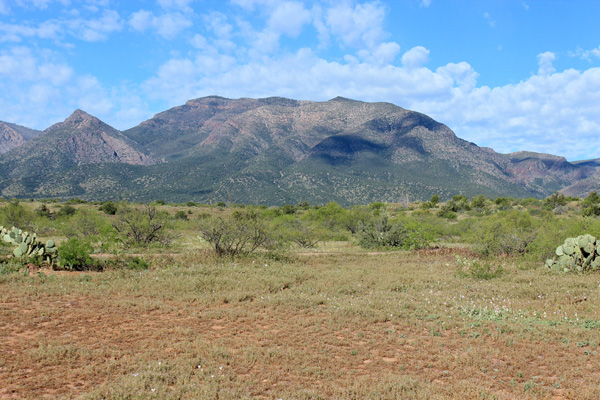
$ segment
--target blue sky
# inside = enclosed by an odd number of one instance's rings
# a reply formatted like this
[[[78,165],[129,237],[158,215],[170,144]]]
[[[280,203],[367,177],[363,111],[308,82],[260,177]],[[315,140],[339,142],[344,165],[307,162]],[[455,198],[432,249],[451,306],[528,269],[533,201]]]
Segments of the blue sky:
[[[449,126],[459,137],[502,152],[525,150],[557,154],[572,160],[600,157],[600,29],[597,22],[600,15],[600,0],[414,0],[382,1],[342,0],[141,0],[0,0],[0,120],[40,129],[63,120],[79,107],[119,129],[131,128],[156,113],[198,97],[216,95],[233,98],[279,96],[320,102],[339,96],[368,101],[383,101],[424,113]]]

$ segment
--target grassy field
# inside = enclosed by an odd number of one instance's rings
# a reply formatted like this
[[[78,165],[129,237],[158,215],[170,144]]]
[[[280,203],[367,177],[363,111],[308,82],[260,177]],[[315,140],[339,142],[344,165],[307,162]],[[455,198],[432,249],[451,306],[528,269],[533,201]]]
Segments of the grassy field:
[[[37,202],[0,206],[0,223],[11,219],[30,224],[44,240],[51,237],[64,245],[68,237],[93,238],[96,264],[135,255],[147,260],[147,267],[129,269],[120,260],[100,272],[11,263],[7,245],[0,249],[0,399],[512,399],[600,399],[600,280],[597,273],[553,273],[542,268],[543,256],[563,241],[563,237],[585,231],[598,235],[598,218],[582,218],[580,203],[553,212],[542,209],[540,200],[524,212],[518,203],[505,215],[487,200],[486,211],[458,211],[451,221],[417,207],[407,211],[398,206],[377,204],[349,212],[332,206],[291,213],[262,208],[261,217],[280,232],[309,227],[319,234],[318,246],[310,248],[288,245],[236,257],[217,257],[199,236],[198,221],[207,221],[207,214],[224,218],[243,208],[159,205],[169,223],[170,244],[125,249],[113,229],[121,215],[104,215],[88,204],[49,204],[50,215],[37,212],[43,203]],[[389,236],[397,226],[417,226],[434,240],[422,249],[404,250],[366,246],[360,231],[348,232],[349,216],[364,215],[363,231],[384,228],[382,212],[392,221],[381,233]],[[513,236],[524,237],[538,232],[532,242],[512,241]],[[502,249],[520,254],[482,254]],[[178,211],[188,216],[188,220],[173,218]],[[100,253],[101,244],[111,244]]]
[[[485,398],[508,399],[539,398],[600,399],[600,359],[598,353],[600,319],[598,278],[587,275],[556,276],[539,269],[521,269],[509,260],[503,260],[503,275],[490,280],[479,280],[457,273],[456,257],[470,257],[467,251],[440,248],[420,251],[339,253],[290,255],[283,261],[257,256],[237,261],[219,261],[203,253],[157,257],[148,271],[66,272],[40,271],[0,276],[0,398],[156,399],[229,399],[252,398],[279,399],[386,399]]]

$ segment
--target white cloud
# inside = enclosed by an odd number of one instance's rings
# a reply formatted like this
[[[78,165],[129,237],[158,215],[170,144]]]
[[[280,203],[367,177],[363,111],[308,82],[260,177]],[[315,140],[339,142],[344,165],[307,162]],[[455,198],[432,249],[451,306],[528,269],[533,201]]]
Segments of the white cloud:
[[[485,12],[483,16],[484,16],[484,18],[490,27],[494,28],[496,25],[496,21],[492,19],[489,13],[487,12]]]
[[[123,23],[118,13],[113,10],[104,10],[101,16],[97,18],[94,17],[86,18],[81,17],[79,12],[73,13],[76,17],[69,19],[51,19],[41,22],[37,26],[29,22],[25,21],[19,24],[12,24],[0,23],[0,42],[21,42],[25,39],[30,38],[36,38],[52,40],[60,40],[66,33],[85,41],[93,42],[106,40],[110,34],[121,30]]]
[[[361,48],[372,49],[381,43],[388,35],[383,28],[383,23],[385,16],[385,10],[384,6],[376,2],[352,5],[351,3],[343,2],[327,9],[325,18],[325,22],[331,33],[337,36],[345,46],[356,48]]]
[[[189,6],[190,4],[194,0],[158,0],[158,4],[162,7],[166,9],[170,9],[183,10],[187,11],[191,10]]]
[[[151,28],[155,30],[157,34],[167,39],[172,39],[188,28],[192,26],[193,24],[190,16],[177,12],[173,12],[156,15],[150,11],[140,10],[132,14],[128,22],[132,28],[140,32],[144,32]]]
[[[6,0],[0,0],[0,15],[5,15],[9,14],[10,10]]]
[[[295,1],[289,1],[279,4],[271,14],[267,25],[269,29],[277,33],[286,35],[295,38],[300,34],[304,25],[310,23],[311,19],[311,16],[309,11],[305,9],[302,3]]]
[[[111,10],[105,10],[101,18],[85,19],[82,18],[71,20],[67,24],[76,34],[82,40],[93,42],[106,40],[110,33],[121,31],[123,23],[117,11]]]
[[[579,47],[574,51],[569,51],[568,54],[571,57],[576,57],[580,58],[584,60],[591,61],[593,56],[595,58],[600,58],[600,47],[589,50],[585,50]]]
[[[421,46],[416,46],[411,49],[405,53],[402,57],[402,63],[407,69],[419,68],[428,62],[429,58],[429,50]]]
[[[556,71],[552,63],[556,60],[556,55],[551,52],[545,52],[537,55],[539,67],[538,74],[541,75],[549,75]]]
[[[420,6],[426,8],[430,6],[432,0],[421,0]]]

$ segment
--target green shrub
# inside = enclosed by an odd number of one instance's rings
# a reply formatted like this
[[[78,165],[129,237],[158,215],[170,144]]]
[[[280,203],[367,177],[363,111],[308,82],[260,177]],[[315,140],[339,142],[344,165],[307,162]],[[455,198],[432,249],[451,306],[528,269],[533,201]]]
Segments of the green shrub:
[[[62,207],[59,210],[56,214],[57,217],[64,217],[71,216],[75,214],[77,210],[73,207],[70,205],[67,204]]]
[[[483,217],[474,224],[471,240],[478,252],[485,255],[510,255],[527,253],[530,244],[534,241],[540,232],[541,223],[527,212],[519,211],[512,211],[508,212],[501,212],[487,217]]]
[[[186,212],[180,210],[175,213],[174,218],[180,220],[184,221],[188,219]]]
[[[106,214],[110,215],[114,215],[118,212],[118,207],[115,203],[111,201],[106,201],[108,202],[103,203],[99,210],[103,211]]]
[[[567,202],[566,198],[563,194],[556,192],[555,191],[552,195],[544,200],[543,203],[544,208],[548,210],[553,210],[561,206],[566,206]]]
[[[200,237],[207,241],[214,250],[216,255],[220,257],[225,256],[235,256],[248,254],[256,250],[267,243],[270,238],[269,231],[264,221],[256,212],[245,210],[243,211],[235,211],[231,216],[223,217],[211,217],[200,220],[199,225],[199,229]]]
[[[116,220],[113,226],[116,231],[116,239],[126,247],[145,247],[153,244],[168,245],[171,238],[168,229],[170,227],[168,214],[164,212],[160,212],[154,207],[150,205],[140,207],[120,206],[116,216]]]
[[[456,257],[457,275],[460,277],[468,277],[479,280],[489,280],[501,276],[504,272],[501,265],[496,266],[483,262],[479,261],[481,260],[464,258],[458,256]]]
[[[4,207],[0,209],[0,225],[7,226],[16,226],[20,227],[24,229],[29,229],[31,226],[32,214],[28,211],[15,199],[8,204]]]
[[[582,204],[582,214],[585,216],[600,216],[600,197],[597,192],[593,191],[585,199]]]
[[[60,267],[70,270],[80,270],[78,271],[93,269],[96,267],[91,259],[90,254],[92,251],[92,246],[88,241],[80,240],[76,237],[72,237],[66,242],[61,245],[57,248],[59,256],[59,263]]]
[[[431,242],[431,236],[422,230],[417,226],[409,226],[400,222],[391,223],[386,216],[382,216],[361,226],[359,234],[359,243],[362,247],[371,249],[374,248],[389,248],[418,249],[428,247]]]

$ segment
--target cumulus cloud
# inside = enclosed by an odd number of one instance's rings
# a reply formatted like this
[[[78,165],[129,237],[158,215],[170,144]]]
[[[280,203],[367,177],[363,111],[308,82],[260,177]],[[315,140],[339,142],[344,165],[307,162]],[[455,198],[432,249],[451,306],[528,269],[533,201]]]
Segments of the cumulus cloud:
[[[537,55],[539,68],[538,73],[540,75],[549,75],[556,71],[552,63],[556,60],[556,55],[551,52],[545,52]]]
[[[271,14],[267,25],[269,29],[277,33],[286,35],[293,38],[297,37],[301,32],[304,25],[310,23],[311,19],[311,16],[309,11],[305,9],[302,3],[295,1],[288,1],[278,5]]]
[[[419,68],[426,64],[429,58],[429,50],[421,46],[416,46],[411,49],[405,53],[402,57],[402,63],[407,69]]]
[[[191,17],[180,12],[172,12],[156,15],[152,12],[145,10],[140,10],[133,13],[129,19],[129,24],[135,31],[144,32],[150,29],[155,30],[157,34],[167,39],[172,39],[188,28],[193,25]]]
[[[340,41],[347,47],[372,49],[382,42],[388,35],[383,28],[383,23],[386,11],[383,5],[377,2],[352,5],[352,3],[342,2],[327,9],[325,17],[325,22],[331,33],[340,39]]]
[[[117,32],[122,29],[123,23],[118,13],[113,10],[105,10],[103,14],[100,18],[86,19],[81,18],[72,20],[66,24],[78,35],[80,39],[93,42],[98,41],[103,41],[107,39],[110,33]]]
[[[575,51],[569,51],[568,54],[571,57],[576,57],[580,58],[584,60],[590,61],[594,58],[600,58],[600,47],[589,50],[585,50],[581,48],[578,47]]]
[[[57,59],[53,52],[34,50],[23,45],[0,51],[0,100],[1,120],[18,124],[37,129],[45,129],[53,123],[62,121],[77,108],[81,108],[121,129],[132,127],[152,115],[146,102],[142,100],[136,88],[129,85],[114,88],[106,88],[96,77],[89,75],[79,76],[73,68],[63,61]],[[30,111],[35,107],[35,113]]]
[[[107,40],[110,34],[121,30],[123,23],[118,13],[113,10],[104,10],[101,16],[97,17],[90,17],[86,18],[79,16],[67,19],[50,19],[37,24],[25,21],[19,24],[14,24],[0,23],[0,42],[21,42],[26,39],[31,38],[36,38],[54,40],[58,40],[68,34],[85,41],[93,42]]]

